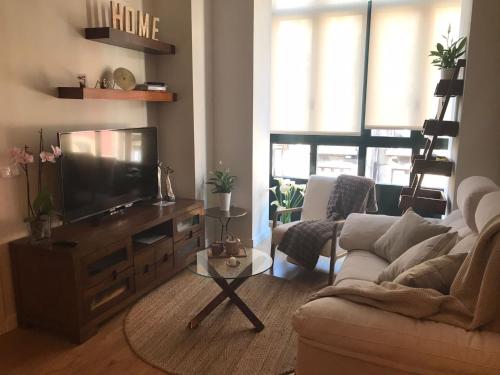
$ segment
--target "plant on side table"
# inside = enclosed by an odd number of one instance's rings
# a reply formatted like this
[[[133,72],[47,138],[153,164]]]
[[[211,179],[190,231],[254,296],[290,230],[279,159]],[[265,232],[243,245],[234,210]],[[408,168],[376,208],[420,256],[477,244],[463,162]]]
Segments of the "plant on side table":
[[[29,147],[25,145],[23,148],[16,147],[12,147],[9,151],[10,156],[15,164],[23,170],[26,178],[27,210],[27,217],[24,219],[27,224],[30,235],[33,241],[39,241],[50,237],[51,233],[51,216],[54,211],[53,197],[49,190],[42,183],[43,167],[49,163],[54,164],[61,155],[61,150],[55,146],[51,146],[53,152],[43,151],[43,131],[41,128],[40,133],[39,146],[39,152],[37,184],[37,194],[32,202],[31,193],[29,165],[34,163],[34,155],[29,151]]]
[[[277,185],[269,189],[274,194],[275,200],[271,202],[271,206],[276,206],[277,211],[291,208],[302,207],[304,195],[306,184],[296,184],[295,181],[288,179],[277,178]],[[292,213],[285,213],[280,216],[281,218],[280,220],[283,224],[291,222],[292,218]]]
[[[231,175],[228,168],[222,169],[222,161],[219,161],[219,168],[214,171],[210,172],[214,177],[209,178],[206,184],[213,186],[211,193],[218,194],[219,200],[219,206],[220,210],[225,211],[229,211],[230,207],[231,193],[234,187],[236,180],[236,176]]]
[[[429,56],[434,57],[432,65],[439,67],[441,71],[441,79],[451,79],[458,59],[464,55],[466,51],[466,43],[467,39],[466,37],[462,37],[455,41],[453,39],[451,35],[451,24],[448,29],[447,35],[442,35],[446,43],[446,47],[441,43],[436,43],[436,50],[431,51]]]

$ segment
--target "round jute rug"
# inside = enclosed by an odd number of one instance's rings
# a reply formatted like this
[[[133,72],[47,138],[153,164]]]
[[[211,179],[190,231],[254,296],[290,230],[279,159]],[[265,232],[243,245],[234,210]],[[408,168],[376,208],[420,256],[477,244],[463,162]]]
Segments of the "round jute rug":
[[[171,374],[280,374],[289,373],[294,367],[296,348],[296,337],[291,324],[291,318],[294,311],[305,302],[312,290],[289,281],[264,274],[250,278],[238,290],[238,294],[266,326],[259,334],[254,330],[252,325],[237,307],[227,300],[219,306],[194,330],[187,329],[188,322],[221,290],[213,280],[195,275],[185,271],[145,297],[130,309],[124,321],[124,331],[128,342],[134,352],[146,362]]]

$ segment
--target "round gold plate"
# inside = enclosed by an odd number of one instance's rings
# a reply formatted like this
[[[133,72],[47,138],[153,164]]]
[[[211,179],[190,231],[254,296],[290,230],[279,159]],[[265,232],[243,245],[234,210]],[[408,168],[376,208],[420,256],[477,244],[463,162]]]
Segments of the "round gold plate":
[[[134,76],[132,72],[125,68],[121,67],[116,69],[115,69],[113,73],[113,78],[116,84],[117,85],[122,89],[127,91],[132,90],[134,89],[136,85],[136,81]]]

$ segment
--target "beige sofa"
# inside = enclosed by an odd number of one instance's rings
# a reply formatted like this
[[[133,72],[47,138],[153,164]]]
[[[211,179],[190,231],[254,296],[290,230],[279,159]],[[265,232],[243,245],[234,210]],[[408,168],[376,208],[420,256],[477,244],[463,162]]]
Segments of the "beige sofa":
[[[333,297],[328,297],[309,302],[298,309],[293,318],[293,324],[298,336],[298,348],[296,370],[297,375],[312,374],[399,374],[408,373],[431,374],[500,374],[500,335],[491,332],[469,331],[445,324],[411,318]],[[335,280],[335,285],[372,283],[389,263],[369,251],[372,245],[389,227],[398,218],[379,215],[354,214],[348,217],[340,236],[339,245],[348,252],[343,265]],[[459,233],[461,240],[449,253],[470,251],[477,237],[476,216],[500,214],[500,204],[479,204],[481,199],[490,202],[500,202],[500,192],[498,186],[485,177],[470,177],[462,182],[457,192],[458,209],[441,221]]]

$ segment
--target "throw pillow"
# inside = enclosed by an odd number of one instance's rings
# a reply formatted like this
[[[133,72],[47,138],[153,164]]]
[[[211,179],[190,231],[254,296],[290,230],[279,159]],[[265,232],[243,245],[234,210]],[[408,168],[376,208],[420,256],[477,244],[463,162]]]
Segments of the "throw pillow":
[[[447,254],[457,241],[458,236],[457,232],[448,232],[430,238],[413,246],[406,251],[393,262],[388,265],[381,273],[378,278],[378,282],[387,281],[392,281],[400,274],[414,266],[434,258]]]
[[[427,288],[436,290],[444,294],[448,294],[455,277],[467,255],[466,253],[457,253],[459,254],[445,255],[427,261],[411,268],[400,275],[393,282],[411,287],[418,288]]]
[[[431,237],[447,232],[451,228],[442,225],[434,224],[426,220],[417,214],[411,208],[406,211],[404,215],[389,228],[386,233],[379,238],[374,244],[372,249],[374,253],[390,262],[390,263],[397,259],[400,255],[411,247]]]
[[[476,242],[478,238],[478,234],[470,234],[461,240],[450,250],[449,254],[466,253],[468,253],[473,249]]]

